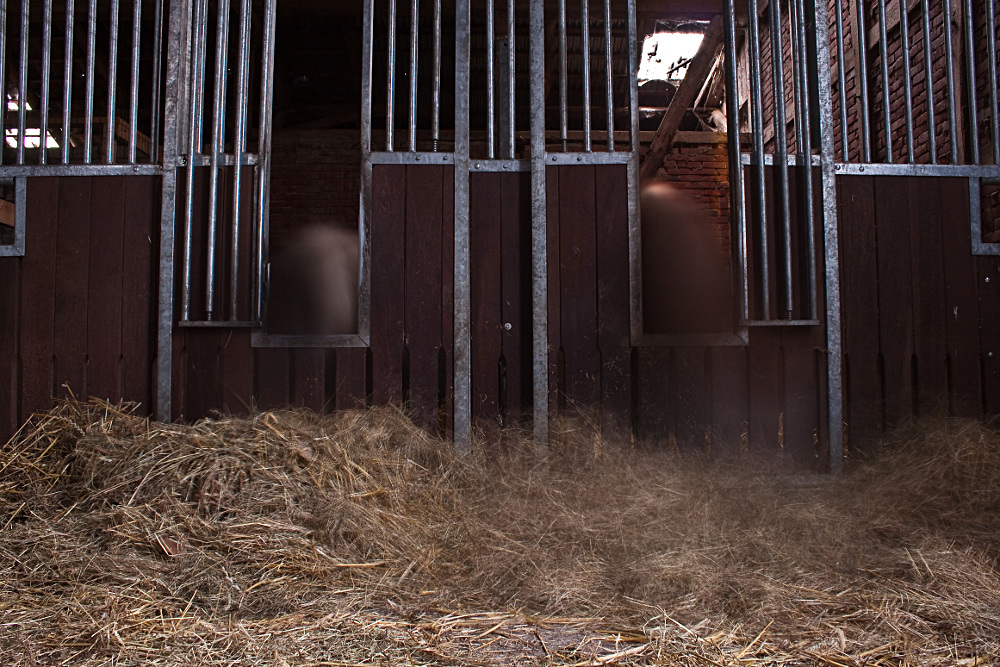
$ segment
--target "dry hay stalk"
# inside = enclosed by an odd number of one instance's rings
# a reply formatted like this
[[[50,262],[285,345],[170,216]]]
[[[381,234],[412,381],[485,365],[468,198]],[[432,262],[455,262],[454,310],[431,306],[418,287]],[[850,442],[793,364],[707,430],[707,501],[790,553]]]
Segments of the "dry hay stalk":
[[[391,407],[320,417],[304,412],[262,413],[246,419],[220,418],[188,426],[155,423],[132,415],[128,407],[70,401],[34,418],[0,452],[0,660],[5,664],[532,664],[577,665],[632,664],[708,665],[799,664],[998,664],[1000,634],[1000,434],[974,422],[928,421],[900,432],[897,441],[841,479],[768,471],[744,457],[735,465],[676,455],[619,450],[579,423],[561,426],[558,456],[541,464],[530,458],[531,444],[506,432],[504,454],[482,441],[479,456],[460,458]]]

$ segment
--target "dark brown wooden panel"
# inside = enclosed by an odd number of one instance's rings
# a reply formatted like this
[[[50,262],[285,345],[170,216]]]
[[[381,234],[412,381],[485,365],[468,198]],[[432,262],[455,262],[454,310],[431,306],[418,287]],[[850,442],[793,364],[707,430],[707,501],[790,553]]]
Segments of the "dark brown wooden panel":
[[[747,349],[742,347],[716,347],[709,350],[711,375],[713,449],[722,453],[731,454],[742,451],[744,432],[748,427],[749,400],[747,386]]]
[[[335,399],[335,407],[341,410],[362,407],[365,402],[367,394],[366,385],[366,362],[367,350],[360,348],[342,348],[335,351],[335,386],[333,392]]]
[[[187,421],[193,421],[208,416],[212,410],[218,410],[222,406],[221,375],[221,346],[223,339],[229,332],[220,329],[210,328],[204,329],[188,328],[183,330],[183,397],[182,418]]]
[[[438,354],[441,347],[442,271],[442,205],[444,168],[437,166],[411,166],[407,168],[406,209],[406,268],[404,313],[407,349],[409,356],[409,411],[414,422],[432,431],[436,431],[438,426]]]
[[[634,384],[637,395],[638,414],[636,415],[638,440],[646,447],[665,447],[673,433],[674,405],[669,390],[671,348],[649,347],[640,347],[635,350],[636,357],[635,370],[636,377]]]
[[[977,279],[980,310],[982,365],[983,409],[986,416],[992,417],[1000,414],[1000,258],[993,256],[975,257],[977,268]]]
[[[531,268],[531,245],[530,174],[524,173],[515,174],[499,173],[501,192],[501,246],[500,250],[502,281],[501,289],[502,351],[504,366],[501,382],[501,415],[505,424],[519,423],[525,408],[530,409],[532,393]]]
[[[783,411],[782,399],[783,360],[782,356],[780,332],[777,328],[753,328],[750,332],[748,354],[750,409],[748,429],[749,433],[749,446],[751,453],[767,456],[777,454],[780,445],[779,434]]]
[[[89,291],[91,298],[88,309],[87,349],[88,359],[88,394],[105,399],[116,400],[121,396],[121,348],[123,296],[122,285],[125,212],[124,202],[125,178],[93,178],[91,184],[92,214],[90,228],[90,268]]]
[[[222,403],[219,408],[226,414],[249,414],[254,406],[253,385],[254,377],[253,350],[250,344],[251,333],[249,329],[237,328],[226,332],[221,344]]]
[[[401,165],[376,165],[373,169],[372,185],[373,191],[373,206],[371,222],[371,335],[373,399],[376,404],[402,404],[403,394],[402,366],[404,338],[405,231],[406,167]]]
[[[58,192],[58,222],[56,231],[55,282],[55,312],[53,341],[54,355],[54,376],[57,396],[64,397],[71,393],[81,399],[87,398],[87,363],[90,236],[91,178],[68,178],[60,180]],[[102,295],[94,295],[97,300]]]
[[[454,301],[454,195],[455,179],[453,167],[444,167],[442,177],[442,306],[441,312],[442,328],[442,343],[441,368],[438,372],[444,375],[440,378],[441,398],[443,405],[444,430],[447,435],[453,433],[454,408],[453,399],[454,379],[453,375]]]
[[[255,390],[254,395],[257,407],[261,410],[271,410],[280,409],[291,404],[290,378],[291,350],[278,348],[259,348],[254,350],[255,364]]]
[[[153,177],[128,177],[125,181],[122,293],[123,301],[121,331],[122,383],[122,399],[141,403],[148,412],[152,404],[152,364],[155,357],[155,347],[158,277],[158,225],[160,205],[160,179]]]
[[[53,355],[55,269],[56,227],[58,218],[59,178],[38,178],[29,180],[26,196],[26,224],[25,253],[21,266],[21,328],[20,332],[21,374],[22,382],[20,419],[26,419],[34,412],[47,409],[51,406],[53,391],[52,359]]]
[[[472,415],[480,427],[491,429],[499,425],[500,415],[500,383],[499,368],[501,353],[502,309],[501,214],[503,206],[501,194],[501,175],[494,173],[480,173],[470,176],[470,227],[472,314],[471,318],[472,372]]]
[[[706,366],[706,349],[701,347],[674,348],[672,356],[671,392],[676,412],[676,439],[680,447],[692,449],[704,448],[706,432],[712,422],[711,415],[712,399],[710,381]]]
[[[881,427],[880,395],[881,388],[878,364],[878,303],[874,288],[878,284],[876,258],[876,241],[874,219],[874,178],[865,176],[849,176],[837,178],[838,205],[841,249],[841,289],[844,365],[845,419],[849,448],[863,448],[877,437]]]
[[[6,442],[20,425],[19,409],[20,405],[20,380],[18,374],[18,341],[21,262],[21,257],[0,257],[0,442]]]
[[[625,435],[630,428],[631,391],[630,306],[630,276],[629,272],[627,174],[625,166],[602,166],[596,168],[595,199],[596,208],[598,345],[600,350],[600,366],[602,414],[602,428]]]
[[[291,378],[292,382],[292,402],[294,406],[307,408],[317,413],[323,413],[325,401],[325,387],[326,349],[300,348],[291,350],[292,366]]]
[[[559,167],[547,167],[546,172],[546,252],[547,298],[548,302],[547,315],[547,333],[549,356],[548,362],[549,416],[557,416],[562,400],[560,395],[563,380],[560,376],[561,336],[561,275],[558,269],[560,265],[560,213],[559,200],[560,194]]]
[[[596,175],[594,166],[569,166],[559,168],[558,174],[560,186],[559,213],[559,236],[560,252],[558,268],[560,275],[560,338],[565,367],[565,390],[567,405],[588,414],[599,398],[600,359],[597,346],[597,240],[594,192],[596,184]]]
[[[780,330],[784,373],[782,382],[784,390],[783,425],[784,451],[800,464],[812,467],[825,464],[825,460],[821,460],[818,440],[820,380],[817,365],[816,348],[822,346],[817,344],[816,337],[822,330],[818,327],[785,327]]]

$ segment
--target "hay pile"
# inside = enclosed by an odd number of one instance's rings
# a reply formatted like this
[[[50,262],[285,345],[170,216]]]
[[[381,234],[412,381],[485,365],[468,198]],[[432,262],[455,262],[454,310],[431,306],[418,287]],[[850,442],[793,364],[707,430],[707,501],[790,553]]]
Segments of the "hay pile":
[[[882,455],[840,478],[765,472],[746,460],[733,465],[668,455],[595,448],[593,434],[566,433],[564,453],[540,466],[528,454],[459,458],[392,408],[319,417],[303,413],[265,413],[249,419],[218,419],[187,426],[154,423],[107,404],[69,402],[33,419],[0,455],[0,663],[12,665],[402,665],[537,664],[549,665],[1000,664],[1000,434],[980,423],[929,421],[899,434]]]

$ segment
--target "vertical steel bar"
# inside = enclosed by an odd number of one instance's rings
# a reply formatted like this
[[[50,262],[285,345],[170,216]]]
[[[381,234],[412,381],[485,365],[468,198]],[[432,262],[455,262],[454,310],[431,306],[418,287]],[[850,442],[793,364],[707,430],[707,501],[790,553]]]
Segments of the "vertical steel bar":
[[[967,82],[966,86],[967,102],[969,117],[968,130],[971,164],[979,164],[980,160],[979,151],[979,139],[977,101],[978,94],[975,57],[975,41],[972,5],[972,0],[965,0],[963,4],[964,8],[963,24],[965,37],[966,65]],[[987,4],[996,0],[986,0]]]
[[[396,0],[389,0],[389,13],[387,65],[387,92],[386,115],[386,151],[393,151],[394,137],[395,70],[396,46],[396,31],[397,11]]]
[[[806,23],[806,10],[804,0],[791,0],[790,4],[795,10],[792,28],[797,35],[797,74],[800,80],[801,98],[801,117],[799,125],[803,136],[803,150],[799,157],[804,191],[802,195],[803,201],[806,249],[807,287],[808,315],[809,319],[817,319],[817,278],[815,226],[813,196],[812,151],[812,119],[810,94]]]
[[[849,162],[848,127],[847,110],[846,84],[844,31],[843,22],[843,0],[835,0],[835,12],[837,47],[838,75],[838,88],[840,112],[839,116],[840,126],[841,154],[843,162]]]
[[[453,365],[454,390],[453,395],[455,445],[458,452],[467,453],[471,450],[471,412],[472,402],[471,369],[471,291],[469,188],[470,157],[469,152],[469,119],[470,39],[471,25],[470,0],[456,0],[455,37],[455,133],[454,159],[455,197],[454,222]]]
[[[778,188],[778,203],[780,207],[781,239],[781,254],[784,270],[784,282],[782,286],[782,307],[785,317],[789,317],[792,310],[793,298],[792,282],[791,225],[789,203],[788,163],[787,154],[787,128],[784,95],[784,65],[781,29],[782,23],[780,7],[778,2],[773,0],[769,3],[773,94],[774,104],[774,138],[775,144],[774,173]]]
[[[41,95],[40,106],[39,141],[40,142],[39,159],[40,164],[47,164],[47,139],[48,135],[51,75],[52,17],[52,0],[44,0],[43,7],[43,51]]]
[[[948,100],[949,139],[950,145],[950,164],[958,164],[958,158],[957,105],[953,68],[954,58],[952,27],[952,17],[951,0],[943,0],[943,29],[945,40],[945,66]]]
[[[115,162],[116,119],[115,108],[117,89],[118,35],[119,29],[119,0],[111,0],[111,6],[109,44],[109,58],[107,86],[108,92],[106,133],[105,138],[105,162],[111,164]]]
[[[162,62],[161,55],[162,47],[163,15],[163,0],[155,0],[154,12],[153,55],[152,74],[151,78],[152,90],[149,163],[156,163],[159,158],[159,122],[161,117],[160,98]]]
[[[29,32],[29,14],[30,0],[22,0],[21,19],[20,50],[18,92],[18,119],[17,142],[17,164],[24,164],[25,150],[25,132],[26,122],[28,62]]]
[[[937,163],[936,133],[933,74],[934,70],[932,59],[932,40],[930,22],[930,0],[924,0],[922,7],[922,23],[924,56],[925,92],[927,103],[927,113],[929,156],[931,165]]]
[[[73,56],[74,18],[74,0],[67,0],[66,6],[64,50],[63,96],[61,155],[62,164],[68,164],[70,156],[71,120],[72,98]],[[0,80],[3,80],[2,67],[0,67]]]
[[[614,152],[614,113],[613,80],[612,39],[610,0],[604,0],[604,31],[605,61],[606,113],[607,147],[609,152]]]
[[[761,278],[760,300],[763,319],[770,319],[770,290],[767,215],[764,163],[762,81],[760,66],[760,44],[757,0],[748,0],[748,17],[750,61],[750,90],[752,110],[751,121],[753,148],[751,164],[754,168],[754,180],[756,203],[755,210],[760,244],[758,261]]]
[[[588,0],[581,0],[581,34],[582,68],[583,110],[583,126],[584,152],[591,152],[591,113],[590,50],[589,37],[590,29]]]
[[[136,163],[136,147],[138,112],[139,86],[140,52],[141,24],[142,0],[133,0],[133,16],[132,53],[131,66],[129,131],[128,148],[128,163],[132,164]]]
[[[191,52],[188,130],[184,223],[183,273],[182,296],[182,320],[187,321],[191,319],[192,256],[193,234],[193,196],[196,155],[200,152],[200,135],[202,96],[200,88],[204,73],[205,59],[205,40],[207,25],[207,10],[208,0],[194,0],[196,12]]]
[[[263,35],[260,94],[260,116],[258,138],[258,156],[254,229],[254,251],[257,271],[255,285],[260,285],[260,278],[263,271],[263,250],[269,227],[269,213],[272,127],[273,107],[273,93],[276,8],[277,0],[265,0],[262,35]],[[258,319],[261,306],[261,296],[259,286],[254,297],[254,309]]]
[[[545,36],[544,3],[533,1],[530,5],[529,28],[530,123],[531,141],[531,197],[532,339],[533,397],[533,431],[537,456],[542,457],[547,450],[548,435],[549,367],[548,340],[548,314],[546,226],[545,105]]]
[[[437,152],[440,139],[440,114],[441,84],[441,20],[441,0],[434,0],[434,30],[433,53],[433,80],[432,103],[432,132],[433,150]]]
[[[907,149],[907,161],[912,164],[914,160],[914,140],[912,88],[912,79],[910,59],[910,51],[908,7],[909,0],[899,0],[900,23],[902,54],[905,116],[906,145]]]
[[[367,343],[370,338],[370,273],[369,269],[370,249],[369,235],[372,204],[372,120],[374,16],[374,0],[364,0],[363,7],[361,80],[361,108],[360,131],[361,167],[359,194],[359,241],[361,248],[361,256],[359,265],[358,322],[358,334]],[[440,0],[435,0],[435,41],[439,54],[441,38]],[[435,72],[436,98],[440,95],[440,59],[436,58]]]
[[[249,86],[249,60],[251,32],[251,11],[250,0],[242,0],[240,4],[240,37],[238,46],[237,83],[233,141],[234,165],[232,193],[232,240],[230,274],[230,320],[238,320],[241,247],[242,177],[246,138]],[[251,313],[251,319],[256,319]]]
[[[879,41],[880,65],[881,70],[882,88],[883,121],[884,125],[883,132],[885,144],[885,163],[893,163],[892,139],[893,135],[891,126],[889,76],[888,58],[887,37],[886,0],[877,0],[879,31],[880,36]]]
[[[627,2],[627,9],[628,34],[627,45],[629,55],[628,59],[629,103],[629,150],[633,152],[636,179],[638,172],[639,130],[638,105],[638,44],[635,2]],[[637,206],[638,196],[636,192],[634,197],[630,198],[630,206]],[[636,208],[633,219],[638,226],[638,209]]]
[[[856,37],[858,46],[858,80],[861,97],[860,120],[859,134],[861,139],[862,162],[871,162],[871,137],[869,111],[870,107],[869,96],[869,83],[867,67],[868,56],[867,35],[867,25],[864,0],[856,0],[855,9],[857,16],[858,33]]]
[[[633,340],[638,340],[643,334],[642,301],[641,228],[639,205],[639,163],[638,82],[638,49],[636,11],[634,2],[627,2],[628,55],[629,131],[629,148],[630,154],[627,166],[628,229],[630,292],[630,333]]]
[[[516,69],[515,50],[516,46],[515,23],[515,9],[514,0],[508,0],[507,7],[508,49],[508,71],[509,83],[508,87],[509,95],[507,100],[509,124],[507,128],[508,136],[507,141],[509,148],[508,158],[514,159],[516,152],[515,132],[516,122]]]
[[[827,411],[829,463],[831,474],[840,474],[843,464],[843,405],[839,251],[836,199],[836,184],[833,137],[833,117],[830,74],[829,44],[824,27],[829,25],[826,2],[815,2],[816,33],[817,83],[820,130],[821,181],[825,278],[827,379]]]
[[[96,20],[97,4],[96,0],[90,0],[88,8],[88,38],[86,59],[84,141],[84,160],[88,165],[92,160],[93,138],[95,69],[96,29]]]
[[[495,86],[494,75],[495,71],[494,48],[495,33],[494,0],[486,0],[486,39],[487,57],[486,61],[487,91],[487,158],[495,158]]]
[[[990,99],[990,109],[989,114],[991,121],[993,156],[993,165],[1000,165],[1000,124],[998,98],[997,61],[996,34],[994,3],[988,0],[985,4],[985,12],[987,47]]]
[[[206,252],[206,273],[205,292],[206,316],[208,320],[213,320],[215,311],[215,271],[217,250],[219,185],[218,180],[219,157],[224,148],[224,130],[225,124],[229,21],[230,15],[230,0],[218,0],[218,9],[216,39],[216,53],[214,77],[214,99],[211,154],[210,156],[208,218],[208,240]],[[239,170],[239,165],[235,164],[233,168]]]
[[[409,120],[409,148],[411,152],[417,150],[416,141],[417,117],[417,93],[418,59],[419,21],[419,0],[412,0],[411,5],[410,57]]]
[[[567,42],[566,0],[558,0],[559,60],[559,84],[560,106],[560,136],[563,153],[567,151],[568,117],[568,96],[567,69],[568,65]]]
[[[797,28],[799,17],[795,0],[789,0],[788,4],[789,38],[790,42],[789,57],[792,73],[792,85],[794,117],[793,121],[795,137],[795,152],[800,155],[804,153],[806,144],[804,140],[802,124],[803,100],[800,72],[801,63],[799,45],[799,36]]]
[[[736,292],[737,300],[736,309],[739,319],[749,319],[749,313],[747,297],[749,293],[749,282],[747,254],[745,205],[740,139],[739,104],[726,104],[727,118],[727,127],[732,129],[727,132],[731,199],[731,217],[733,228],[732,240],[735,274],[739,282]],[[724,55],[727,100],[739,100],[736,45],[737,37],[736,32],[734,0],[725,0],[723,15],[726,41]]]
[[[0,0],[0,81],[6,81],[6,60],[7,38],[7,0]],[[6,118],[7,114],[9,101],[6,87],[0,91],[0,165],[3,165],[3,149],[6,142],[7,134]]]

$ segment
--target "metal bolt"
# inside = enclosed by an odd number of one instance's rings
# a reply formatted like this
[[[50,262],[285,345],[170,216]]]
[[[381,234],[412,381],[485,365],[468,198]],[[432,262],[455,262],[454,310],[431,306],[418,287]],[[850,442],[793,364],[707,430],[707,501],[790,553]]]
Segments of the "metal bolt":
[[[577,162],[581,162],[582,161],[582,157],[579,156],[576,158]]]
[[[481,167],[480,163],[476,163],[475,166],[476,169],[479,169]]]
[[[985,277],[985,283],[990,283],[991,281],[989,276]]]
[[[511,331],[512,329],[512,324],[508,322],[503,325],[505,330],[507,331]]]

